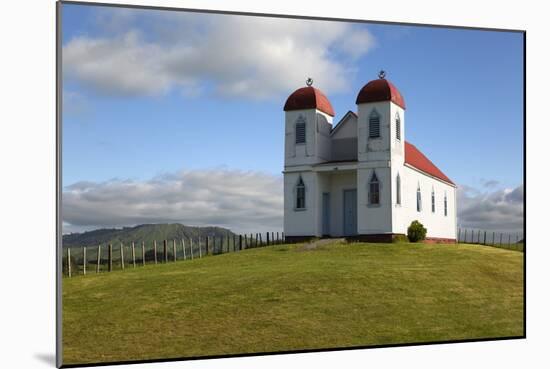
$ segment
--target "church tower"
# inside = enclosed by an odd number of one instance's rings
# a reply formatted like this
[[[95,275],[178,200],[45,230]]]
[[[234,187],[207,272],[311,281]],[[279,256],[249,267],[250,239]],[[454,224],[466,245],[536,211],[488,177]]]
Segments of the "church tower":
[[[284,227],[286,235],[315,236],[321,236],[321,218],[320,211],[322,194],[319,174],[312,170],[313,166],[330,160],[331,150],[331,141],[330,136],[334,114],[334,111],[330,102],[320,90],[312,86],[313,81],[308,79],[306,87],[299,88],[289,96],[284,106],[285,116],[284,200]]]
[[[395,86],[385,78],[385,73],[381,71],[378,79],[368,82],[360,91],[356,100],[358,115],[357,133],[358,137],[357,195],[358,199],[358,234],[381,234],[403,233],[400,228],[398,233],[394,226],[394,219],[399,213],[401,190],[405,152],[405,103],[403,97]]]
[[[308,86],[298,89],[289,96],[284,106],[285,116],[285,167],[289,166],[306,165],[313,165],[330,159],[330,134],[334,113],[332,106],[326,96],[319,90],[311,86],[312,80],[308,79]]]

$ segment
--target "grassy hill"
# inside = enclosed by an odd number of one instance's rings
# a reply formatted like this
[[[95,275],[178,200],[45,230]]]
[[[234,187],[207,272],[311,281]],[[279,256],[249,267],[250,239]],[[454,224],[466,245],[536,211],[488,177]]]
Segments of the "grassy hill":
[[[455,245],[334,243],[313,248],[305,245],[281,245],[198,259],[63,279],[63,328],[64,364],[103,362],[293,350],[516,336],[523,336],[523,254],[513,251],[474,245]]]
[[[126,227],[119,229],[100,229],[86,232],[63,235],[63,247],[75,247],[105,245],[109,243],[116,245],[121,243],[125,244],[129,244],[134,241],[143,241],[150,245],[155,240],[159,241],[164,240],[169,240],[193,237],[193,238],[209,236],[213,236],[217,237],[224,236],[232,236],[233,234],[230,230],[219,227],[199,227],[187,226],[180,224],[145,224],[132,227]]]

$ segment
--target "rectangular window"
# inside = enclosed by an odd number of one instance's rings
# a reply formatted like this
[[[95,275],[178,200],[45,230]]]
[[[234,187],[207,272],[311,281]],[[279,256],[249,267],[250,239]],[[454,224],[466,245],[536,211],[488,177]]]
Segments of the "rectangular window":
[[[369,118],[369,138],[379,138],[380,136],[380,119],[378,116],[374,116]]]
[[[375,183],[370,183],[369,188],[369,200],[370,204],[377,205],[379,204],[380,197],[379,194],[379,183],[377,182],[373,182]]]
[[[432,203],[432,213],[435,213],[435,194],[436,193],[432,192],[432,199],[431,197]]]
[[[298,186],[296,189],[296,208],[299,209],[304,209],[305,207],[305,187],[303,186]]]
[[[421,193],[419,188],[417,191],[417,211],[420,212],[421,210]]]
[[[447,198],[445,194],[444,201],[444,215],[447,216]]]
[[[296,144],[306,143],[306,128],[305,123],[301,122],[296,124]]]

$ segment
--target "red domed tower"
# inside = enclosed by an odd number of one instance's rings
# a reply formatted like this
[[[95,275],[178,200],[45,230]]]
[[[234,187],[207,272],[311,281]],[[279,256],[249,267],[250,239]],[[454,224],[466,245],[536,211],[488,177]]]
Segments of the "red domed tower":
[[[310,165],[319,163],[330,159],[330,140],[329,136],[332,128],[332,122],[335,114],[330,102],[323,92],[312,86],[313,81],[310,77],[306,82],[307,86],[299,88],[288,97],[284,106],[285,116],[285,166]]]
[[[332,117],[335,115],[331,104],[327,97],[319,90],[311,86],[307,86],[298,89],[289,96],[284,106],[284,111],[289,111],[309,109],[316,109]]]
[[[296,90],[288,97],[284,106],[285,118],[284,199],[284,225],[285,235],[302,239],[319,233],[319,210],[322,205],[320,197],[324,178],[312,169],[317,165],[329,161],[331,156],[331,134],[333,118],[335,114],[330,102],[323,92],[312,86],[313,81],[308,77],[307,85]]]
[[[358,231],[361,234],[371,234],[388,230],[388,225],[399,221],[395,218],[399,213],[398,209],[389,212],[391,201],[396,197],[396,189],[397,177],[402,176],[405,153],[405,101],[398,88],[386,78],[385,71],[380,71],[378,79],[370,81],[362,87],[357,96],[356,100],[358,115],[358,159],[359,167],[357,172],[358,182],[366,185],[358,185],[357,196],[368,204],[368,185],[374,179],[386,185],[380,187],[380,203],[375,206],[359,206],[358,219],[368,219],[372,221],[360,223]]]

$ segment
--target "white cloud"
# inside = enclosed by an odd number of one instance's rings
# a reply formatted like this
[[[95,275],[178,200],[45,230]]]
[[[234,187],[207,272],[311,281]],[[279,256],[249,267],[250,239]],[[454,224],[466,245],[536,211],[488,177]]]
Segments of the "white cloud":
[[[464,228],[477,229],[500,232],[521,233],[523,229],[524,214],[523,203],[524,193],[523,184],[513,189],[503,189],[488,193],[479,191],[467,186],[459,186],[457,195],[458,217],[459,226]]]
[[[123,180],[112,180],[104,182],[79,182],[65,188],[62,199],[63,211],[64,232],[135,225],[147,223],[159,223],[178,222],[183,224],[200,226],[213,225],[225,227],[238,232],[282,231],[283,207],[283,192],[282,178],[257,172],[249,172],[234,170],[212,170],[183,171],[176,174],[166,175],[145,181]]]
[[[268,98],[289,92],[302,85],[307,77],[312,77],[316,85],[327,93],[344,91],[348,88],[356,70],[352,62],[364,55],[374,46],[375,39],[364,26],[335,22],[237,16],[155,12],[148,17],[133,17],[126,12],[119,14],[113,9],[109,15],[102,13],[100,24],[106,25],[110,35],[93,36],[83,35],[72,38],[63,46],[63,68],[69,78],[75,79],[103,93],[130,95],[161,95],[177,88],[187,95],[194,95],[208,86],[214,93],[227,96],[241,96],[255,98]],[[118,17],[123,27],[116,27]]]

